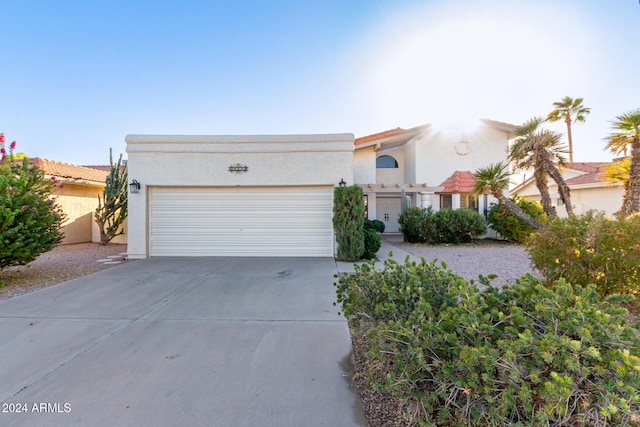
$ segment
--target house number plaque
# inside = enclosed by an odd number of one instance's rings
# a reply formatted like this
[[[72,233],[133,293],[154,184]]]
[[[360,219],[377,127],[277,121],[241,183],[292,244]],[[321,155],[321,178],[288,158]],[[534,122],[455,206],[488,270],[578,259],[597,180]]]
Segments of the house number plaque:
[[[228,171],[232,173],[239,174],[245,173],[248,172],[249,168],[247,165],[239,164],[241,163],[238,163],[231,165],[228,167]]]

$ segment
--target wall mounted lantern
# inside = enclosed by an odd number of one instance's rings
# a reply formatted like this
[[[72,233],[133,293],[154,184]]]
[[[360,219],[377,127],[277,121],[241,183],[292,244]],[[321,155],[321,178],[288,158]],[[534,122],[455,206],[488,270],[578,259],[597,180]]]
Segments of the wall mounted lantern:
[[[344,187],[346,186],[346,182],[341,178],[340,182],[338,183],[340,187]]]
[[[129,183],[130,192],[133,193],[139,193],[139,191],[141,187],[140,183],[136,180],[134,178],[130,184]]]

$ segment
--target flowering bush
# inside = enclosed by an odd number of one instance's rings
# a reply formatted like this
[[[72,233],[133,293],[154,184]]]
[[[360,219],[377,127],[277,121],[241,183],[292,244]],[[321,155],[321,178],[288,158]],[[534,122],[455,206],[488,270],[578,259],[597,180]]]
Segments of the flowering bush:
[[[528,251],[531,256],[533,265],[543,274],[548,284],[552,284],[562,277],[571,283],[594,284],[601,295],[607,295],[615,293],[626,293],[638,295],[640,291],[640,216],[636,215],[625,218],[609,219],[601,213],[591,211],[582,215],[565,218],[553,218],[545,228],[531,238],[528,243]]]
[[[31,165],[26,158],[18,163],[13,157],[13,151],[16,145],[15,140],[6,149],[4,134],[0,135],[0,269],[10,266],[19,265],[24,265],[32,261],[42,253],[47,252],[60,243],[63,236],[59,228],[66,217],[51,195],[51,191],[57,184],[55,179],[48,181],[44,179],[44,172],[36,167]]]

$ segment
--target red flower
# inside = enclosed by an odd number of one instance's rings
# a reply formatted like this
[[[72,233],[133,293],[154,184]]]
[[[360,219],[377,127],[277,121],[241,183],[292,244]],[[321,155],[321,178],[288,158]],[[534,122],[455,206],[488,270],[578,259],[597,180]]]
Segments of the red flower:
[[[4,133],[0,133],[0,143],[4,143],[5,142],[5,138]]]
[[[1,148],[0,149],[0,154],[5,155],[6,153],[6,151],[4,147],[3,147]]]
[[[15,149],[16,143],[15,139],[10,145],[10,149],[12,150]]]
[[[22,208],[23,211],[27,210],[28,208],[29,210],[29,206],[27,205],[23,205]]]

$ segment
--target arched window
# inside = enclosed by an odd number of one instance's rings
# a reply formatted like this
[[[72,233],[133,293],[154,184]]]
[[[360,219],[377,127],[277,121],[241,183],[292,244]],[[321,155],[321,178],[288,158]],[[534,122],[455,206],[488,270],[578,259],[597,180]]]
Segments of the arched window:
[[[398,168],[398,163],[394,157],[388,155],[384,155],[379,157],[376,160],[376,168]]]

